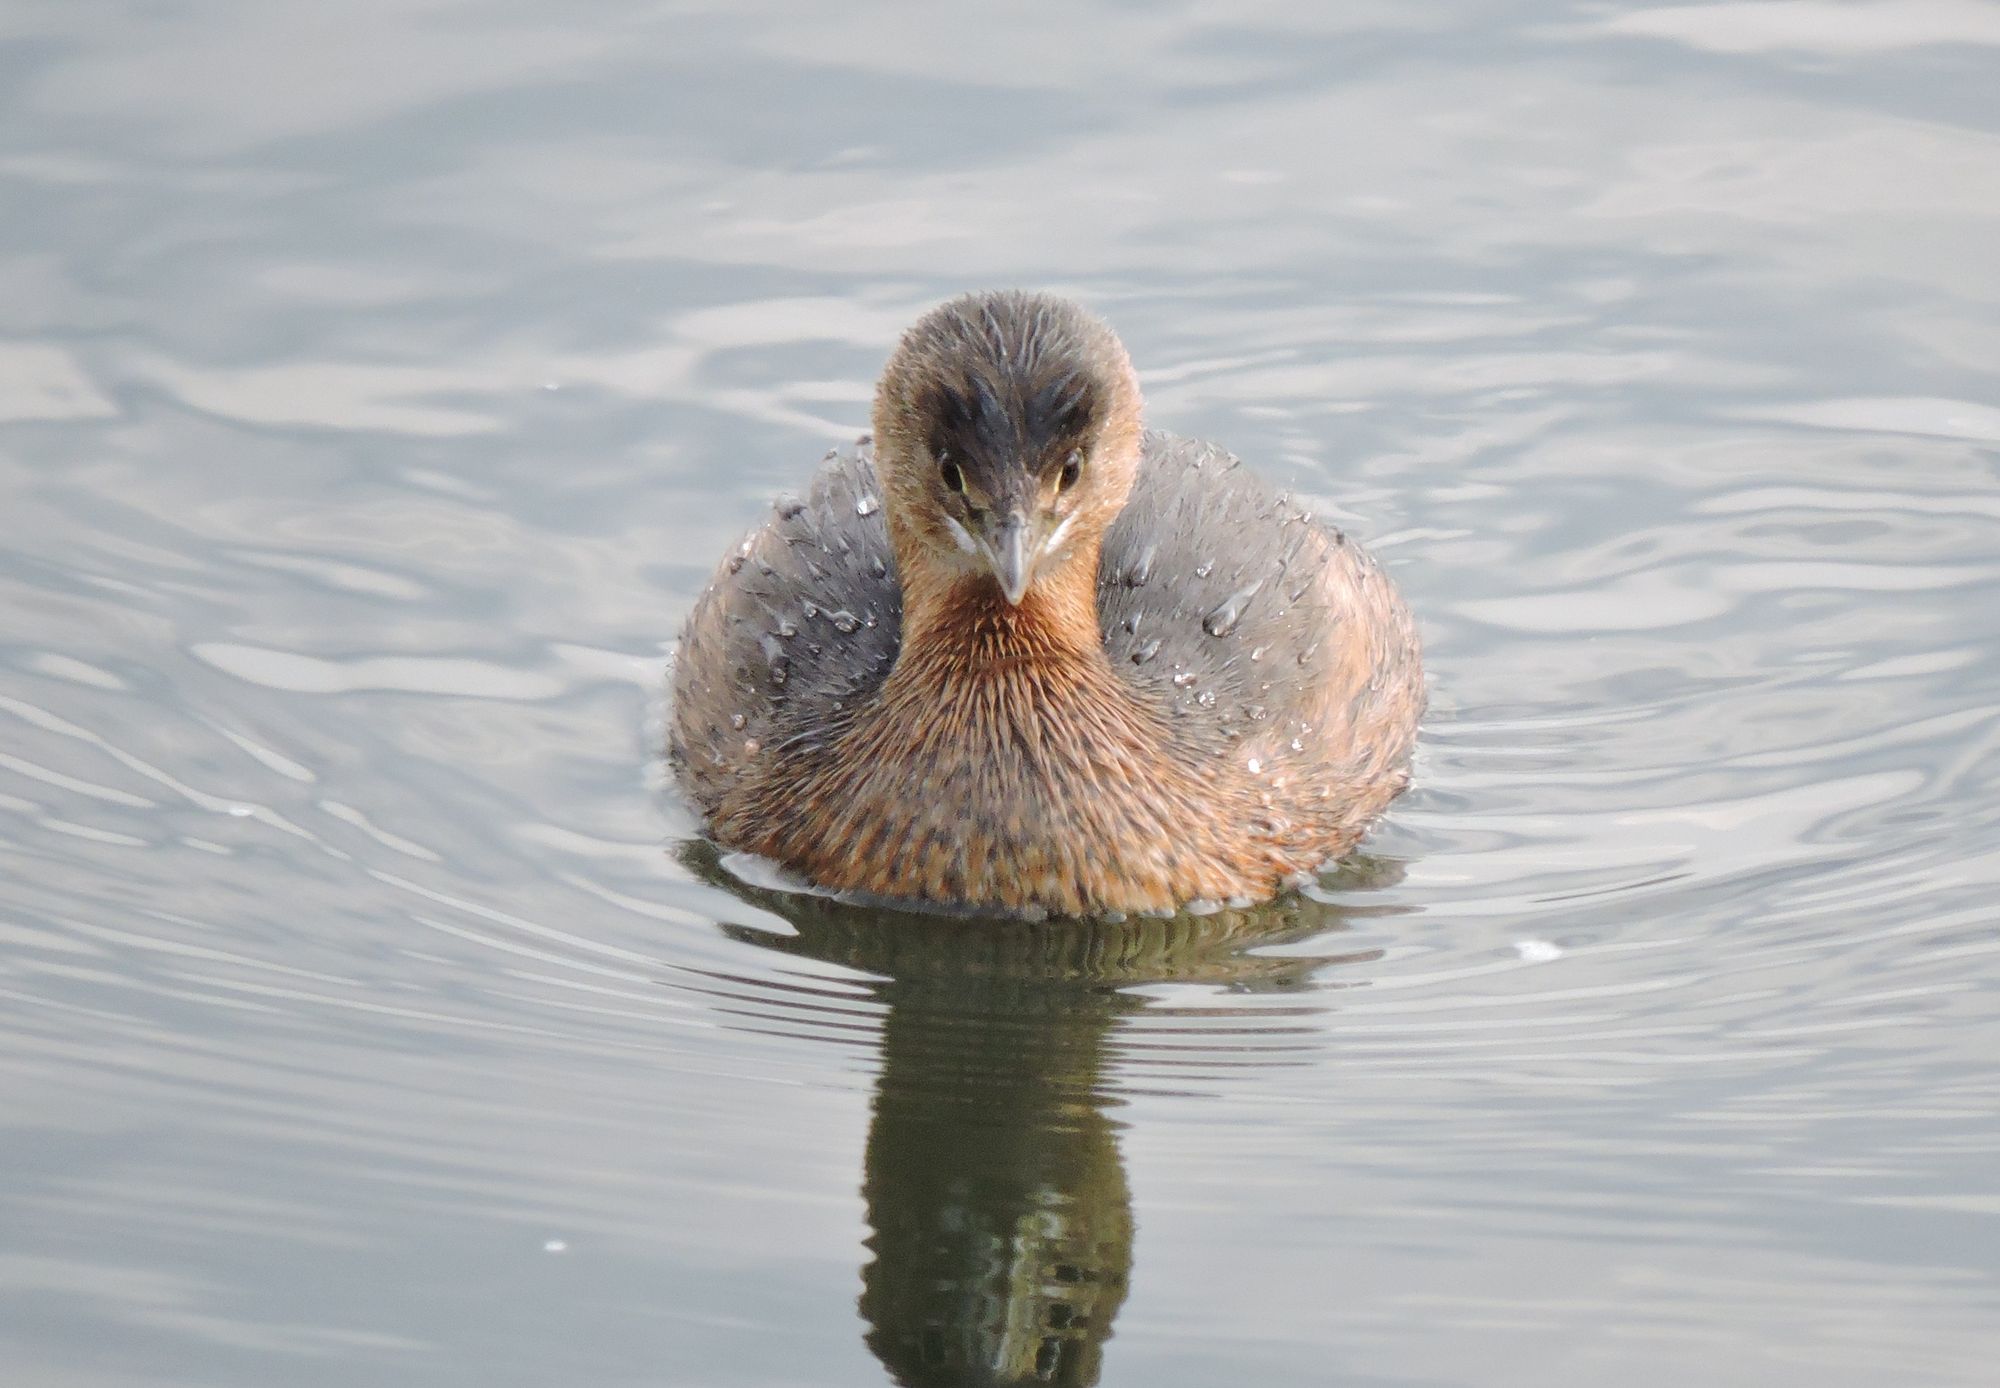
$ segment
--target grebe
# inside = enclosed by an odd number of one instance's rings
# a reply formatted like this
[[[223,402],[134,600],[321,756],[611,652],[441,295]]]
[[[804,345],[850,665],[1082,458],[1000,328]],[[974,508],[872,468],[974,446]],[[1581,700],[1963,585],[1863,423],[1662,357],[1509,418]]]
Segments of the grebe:
[[[1126,351],[1107,325],[1060,297],[1008,292],[961,296],[929,312],[904,334],[875,391],[872,436],[828,455],[804,500],[788,499],[727,557],[689,615],[675,657],[669,751],[679,779],[719,845],[771,859],[822,889],[901,904],[1030,915],[1088,915],[1267,899],[1345,853],[1404,785],[1425,692],[1411,615],[1387,577],[1359,547],[1212,445],[1144,430],[1139,387]]]

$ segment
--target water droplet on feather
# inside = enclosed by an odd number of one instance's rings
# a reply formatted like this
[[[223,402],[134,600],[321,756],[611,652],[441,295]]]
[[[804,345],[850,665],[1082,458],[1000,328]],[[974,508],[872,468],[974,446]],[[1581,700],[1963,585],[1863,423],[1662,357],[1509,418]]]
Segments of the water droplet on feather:
[[[776,637],[767,635],[762,640],[760,644],[767,663],[771,681],[775,686],[783,687],[789,678],[790,658]]]
[[[1224,637],[1234,630],[1249,602],[1263,586],[1260,579],[1236,591],[1209,613],[1203,620],[1204,629],[1212,636]]]
[[[1156,555],[1156,546],[1148,545],[1141,553],[1126,572],[1123,581],[1127,588],[1136,588],[1142,586],[1149,580]]]

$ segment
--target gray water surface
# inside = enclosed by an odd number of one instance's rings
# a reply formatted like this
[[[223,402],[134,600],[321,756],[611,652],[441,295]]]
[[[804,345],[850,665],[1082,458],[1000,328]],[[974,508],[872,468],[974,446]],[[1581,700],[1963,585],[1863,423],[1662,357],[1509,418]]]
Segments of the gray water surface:
[[[2000,1350],[2000,6],[1975,0],[1546,4],[932,7],[374,0],[342,6],[14,2],[0,14],[0,1379],[11,1385],[864,1385],[1039,1381],[1125,1385],[1986,1385]],[[901,920],[761,894],[721,875],[660,780],[657,696],[669,641],[717,556],[865,417],[869,385],[898,328],[940,296],[1001,283],[1074,292],[1125,333],[1158,426],[1218,438],[1376,548],[1420,614],[1434,693],[1415,784],[1348,869],[1280,908],[1168,923],[1030,927]]]

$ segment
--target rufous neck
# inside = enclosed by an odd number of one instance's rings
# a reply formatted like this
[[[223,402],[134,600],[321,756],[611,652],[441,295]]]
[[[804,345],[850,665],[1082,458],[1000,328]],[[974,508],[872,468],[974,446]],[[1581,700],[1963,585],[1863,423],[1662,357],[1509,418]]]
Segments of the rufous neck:
[[[1102,658],[1103,638],[1099,627],[1096,594],[1098,546],[1077,546],[1059,567],[1038,575],[1018,604],[1010,604],[990,577],[951,571],[921,562],[902,570],[904,651],[942,658],[969,668],[990,662],[1077,657]]]

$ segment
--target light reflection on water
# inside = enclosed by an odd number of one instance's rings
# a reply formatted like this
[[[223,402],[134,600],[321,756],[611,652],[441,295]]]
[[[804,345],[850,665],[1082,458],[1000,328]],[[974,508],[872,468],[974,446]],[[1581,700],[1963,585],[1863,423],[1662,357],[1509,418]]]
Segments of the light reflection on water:
[[[1986,1383],[2000,1345],[2000,1027],[1991,903],[2000,874],[2000,501],[2000,137],[1989,92],[2000,10],[1976,3],[1345,7],[1334,20],[1279,6],[961,14],[666,5],[559,19],[504,4],[378,0],[342,15],[211,0],[177,8],[17,6],[0,20],[10,91],[0,135],[0,1059],[0,1373],[27,1383],[851,1383],[968,1381],[972,1361],[1103,1383]],[[944,293],[1009,281],[1081,293],[1127,335],[1161,425],[1220,438],[1374,544],[1422,616],[1435,694],[1415,784],[1351,871],[1280,911],[1086,930],[902,922],[734,889],[694,850],[651,758],[664,647],[716,555],[864,413],[870,379],[897,327]]]

